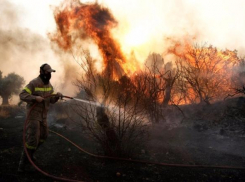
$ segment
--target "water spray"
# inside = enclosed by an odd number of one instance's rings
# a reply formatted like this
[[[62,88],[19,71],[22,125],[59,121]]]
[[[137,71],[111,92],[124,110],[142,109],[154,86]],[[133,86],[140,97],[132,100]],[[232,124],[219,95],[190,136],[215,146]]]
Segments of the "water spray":
[[[51,132],[63,138],[69,142],[81,151],[91,156],[99,158],[116,160],[121,161],[135,162],[136,163],[151,164],[164,166],[171,167],[182,167],[195,168],[193,167],[200,168],[211,168],[230,169],[235,169],[244,170],[245,168],[243,167],[223,166],[214,166],[198,165],[178,164],[173,164],[154,162],[148,161],[144,161],[131,159],[114,157],[108,156],[104,156],[98,155],[91,153],[80,147],[76,144],[62,135],[58,133],[51,130],[48,130]],[[24,123],[23,133],[23,137],[24,149],[26,154],[29,161],[35,169],[44,175],[53,179],[61,181],[78,182],[79,180],[68,179],[63,177],[58,177],[50,174],[40,169],[32,160],[27,150],[25,143],[26,128],[27,122],[33,109],[35,108],[37,103],[35,103],[30,109],[27,115],[26,119]],[[62,96],[62,98],[65,98],[78,101],[80,102],[87,103],[97,106],[104,107],[104,105],[100,104],[101,103],[80,99],[67,96]],[[44,98],[47,98],[55,96],[57,95],[49,95]]]
[[[106,107],[104,105],[98,102],[91,101],[82,99],[75,98],[71,98],[74,100],[85,103],[89,104],[100,107]]]
[[[104,105],[98,102],[86,100],[72,97],[68,96],[62,96],[62,100],[63,98],[67,98],[71,100],[76,100],[76,101],[85,103],[100,107],[106,107]]]

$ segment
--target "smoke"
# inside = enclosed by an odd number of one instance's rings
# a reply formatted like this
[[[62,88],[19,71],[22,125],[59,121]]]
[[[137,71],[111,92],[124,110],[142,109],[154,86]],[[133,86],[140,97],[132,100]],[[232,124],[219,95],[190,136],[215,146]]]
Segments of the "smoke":
[[[4,76],[13,72],[25,78],[26,84],[32,79],[39,75],[39,68],[43,63],[47,63],[51,65],[56,71],[52,76],[51,82],[55,86],[56,90],[70,95],[74,94],[75,90],[71,82],[75,75],[77,71],[77,66],[74,66],[75,64],[72,57],[61,53],[57,51],[55,52],[51,47],[50,41],[46,38],[42,37],[40,34],[36,34],[28,29],[22,28],[20,25],[21,10],[17,7],[5,0],[0,1],[0,13],[1,11],[0,20],[0,69],[3,73]],[[13,98],[11,103],[15,103],[19,101],[17,96]]]
[[[76,49],[83,51],[80,47],[86,40],[91,40],[97,45],[103,59],[105,73],[110,77],[114,76],[119,77],[125,72],[122,68],[122,64],[125,63],[125,58],[117,41],[112,37],[111,33],[111,29],[115,27],[117,23],[113,16],[108,9],[103,7],[96,3],[90,4],[81,4],[78,0],[68,3],[70,4],[65,3],[56,9],[55,14],[55,18],[57,26],[57,32],[51,35],[51,39],[57,43],[61,48],[66,51],[70,51]]]
[[[205,42],[221,49],[228,49],[232,50],[237,49],[240,55],[244,54],[245,47],[243,43],[245,38],[243,30],[245,29],[244,12],[245,2],[241,0],[234,1],[224,0],[217,0],[213,1],[209,0],[205,1],[185,0],[186,1],[176,0],[171,1],[163,0],[150,1],[142,0],[138,0],[132,1],[128,0],[117,2],[119,1],[102,0],[103,3],[110,8],[115,17],[119,21],[119,26],[114,30],[114,34],[118,39],[122,46],[123,51],[129,53],[132,49],[135,51],[137,58],[142,61],[148,56],[149,52],[163,53],[169,46],[165,39],[170,37],[180,41],[183,39],[190,39],[192,43],[205,43]]]
[[[119,61],[119,65],[129,59],[132,50],[138,60],[143,63],[149,54],[153,52],[163,54],[172,46],[172,40],[178,42],[187,41],[191,45],[196,43],[201,44],[208,43],[220,49],[238,50],[238,55],[243,55],[245,48],[242,43],[245,39],[242,31],[245,27],[243,19],[245,13],[242,7],[245,7],[245,3],[240,0],[233,2],[227,0],[203,1],[198,1],[188,0],[184,1],[176,0],[171,1],[161,0],[157,0],[153,2],[136,0],[132,1],[127,0],[123,1],[100,0],[96,1],[98,4],[87,3],[95,1],[65,1],[58,9],[55,14],[58,28],[63,39],[59,44],[62,46],[70,46],[75,44],[79,45],[77,41],[79,36],[83,41],[83,48],[92,42],[95,46],[91,49],[92,53],[95,49],[100,49],[100,54],[104,61],[109,60],[105,52],[103,44],[107,47],[112,47],[113,53],[117,55],[111,58]],[[102,31],[106,32],[111,41],[105,41],[100,45],[99,40],[105,39],[105,37],[98,38],[99,32],[98,26],[102,24]],[[106,12],[107,16],[98,16],[100,12]],[[57,21],[58,18],[65,15],[68,17],[58,19],[64,22]],[[92,37],[92,41],[84,40]],[[136,67],[133,63],[130,67]],[[59,24],[66,24],[63,27]],[[89,13],[85,9],[90,10]],[[115,43],[116,47],[111,42]],[[97,58],[99,57],[96,51]]]
[[[212,0],[200,1],[188,0],[184,1],[176,0],[171,1],[163,0],[150,1],[142,0],[136,0],[132,1],[128,0],[121,1],[103,0],[97,0],[98,8],[108,16],[104,16],[108,21],[102,23],[105,27],[111,40],[115,43],[116,50],[120,50],[116,56],[119,70],[125,60],[129,60],[133,51],[135,59],[142,62],[148,57],[149,53],[155,52],[161,54],[167,51],[172,44],[169,38],[177,41],[188,40],[190,44],[195,43],[204,43],[211,44],[215,47],[223,49],[238,50],[238,55],[244,55],[245,47],[243,43],[245,40],[245,20],[244,22],[245,13],[244,9],[245,3],[243,0],[232,1],[226,0]],[[47,62],[58,71],[52,76],[52,83],[59,88],[64,88],[64,85],[60,84],[60,80],[68,80],[63,84],[71,83],[65,75],[72,73],[74,78],[78,67],[69,53],[65,54],[58,50],[54,52],[50,46],[50,41],[45,37],[50,27],[55,27],[55,22],[52,12],[47,13],[47,9],[43,10],[44,4],[48,4],[52,2],[35,0],[19,1],[17,6],[17,1],[1,0],[0,5],[0,51],[1,55],[0,60],[0,68],[5,76],[12,71],[24,77],[27,82],[38,75],[40,65]],[[85,25],[81,25],[83,28],[76,32],[84,36],[82,43],[77,41],[82,48],[91,50],[91,55],[99,61],[105,60],[95,36],[88,38]],[[33,10],[32,13],[25,17],[21,6],[29,7],[25,10]],[[63,3],[63,11],[70,2],[69,0],[67,3]],[[80,0],[81,4],[95,1],[87,1]],[[61,0],[58,0],[52,3],[57,5]],[[77,5],[78,1],[74,1],[73,6]],[[37,12],[41,9],[42,11],[41,15]],[[23,29],[23,25],[29,29]],[[129,69],[136,65],[130,66]],[[71,90],[68,88],[67,93]],[[169,56],[169,60],[173,59]],[[66,67],[70,68],[67,71]]]

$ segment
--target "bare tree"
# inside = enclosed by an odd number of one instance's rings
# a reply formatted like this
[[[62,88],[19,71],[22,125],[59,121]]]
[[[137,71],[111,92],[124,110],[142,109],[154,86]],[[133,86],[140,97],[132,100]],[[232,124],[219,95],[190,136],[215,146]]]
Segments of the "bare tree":
[[[177,66],[181,73],[179,80],[180,91],[185,94],[185,98],[187,102],[200,103],[204,102],[210,104],[210,100],[218,100],[224,98],[230,90],[231,86],[231,76],[233,65],[236,64],[238,59],[236,51],[231,51],[227,50],[223,51],[217,49],[211,46],[206,47],[205,45],[201,46],[196,45],[192,47],[186,47],[186,49],[183,53],[178,55],[178,58],[176,62]]]
[[[149,117],[153,123],[158,122],[163,119],[162,110],[162,106],[165,107],[168,105],[172,97],[172,89],[175,82],[178,76],[177,69],[173,67],[171,61],[165,64],[163,58],[158,54],[154,53],[149,55],[146,61],[145,65],[145,69],[142,71],[137,73],[137,75],[130,79],[134,82],[134,84],[138,91],[140,91],[142,96],[141,102],[144,107],[148,112]]]
[[[106,154],[112,156],[129,156],[134,154],[135,150],[139,149],[140,146],[143,145],[147,136],[147,128],[148,123],[145,111],[141,109],[140,101],[141,97],[137,93],[136,87],[132,83],[130,79],[126,76],[122,76],[118,81],[113,80],[109,78],[102,73],[98,73],[94,68],[94,61],[86,52],[82,65],[84,73],[79,80],[78,78],[76,85],[80,90],[84,90],[87,94],[88,100],[97,102],[97,104],[92,103],[82,103],[74,102],[71,106],[72,109],[80,119],[79,123],[87,133],[101,145],[105,153]]]
[[[175,83],[176,85],[176,80],[179,78],[180,74],[179,70],[173,66],[172,62],[169,62],[165,64],[165,71],[166,73],[164,75],[164,79],[166,83],[166,87],[163,101],[163,106],[166,107],[169,103],[175,96],[174,92],[172,91],[174,87]]]

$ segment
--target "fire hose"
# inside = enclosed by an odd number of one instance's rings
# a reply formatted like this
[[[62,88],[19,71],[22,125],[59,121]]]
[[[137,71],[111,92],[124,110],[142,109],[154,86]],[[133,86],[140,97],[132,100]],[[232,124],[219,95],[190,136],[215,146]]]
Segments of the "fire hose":
[[[67,179],[65,178],[55,176],[48,173],[40,169],[32,160],[28,152],[25,144],[26,142],[26,126],[30,116],[30,114],[35,107],[36,107],[37,103],[35,103],[30,109],[27,115],[26,119],[24,123],[23,134],[23,138],[24,150],[29,161],[34,168],[41,173],[46,176],[52,178],[56,180],[65,181],[74,182],[78,182],[78,180]],[[49,95],[42,98],[48,98],[53,96],[57,96],[55,95]],[[72,97],[66,96],[61,96],[64,98],[73,99]]]
[[[52,133],[53,133],[69,142],[70,143],[78,149],[84,153],[97,158],[101,158],[115,160],[125,161],[138,163],[149,164],[165,166],[170,167],[178,167],[197,168],[209,168],[228,169],[233,169],[244,170],[245,168],[245,167],[225,166],[204,165],[196,165],[180,164],[176,164],[162,163],[146,161],[131,159],[115,157],[106,156],[98,155],[91,153],[82,148],[64,136],[54,131],[50,130],[48,130]],[[46,176],[57,180],[73,182],[78,182],[78,180],[74,180],[60,177],[55,176],[48,173],[40,169],[32,160],[28,152],[25,144],[26,138],[25,139],[26,131],[26,127],[30,114],[35,107],[37,103],[35,103],[31,108],[28,113],[24,124],[23,132],[23,136],[24,150],[26,154],[29,161],[35,169],[41,173]],[[62,96],[63,98],[74,99],[74,98],[67,96]],[[43,98],[48,98],[57,95],[49,95]]]

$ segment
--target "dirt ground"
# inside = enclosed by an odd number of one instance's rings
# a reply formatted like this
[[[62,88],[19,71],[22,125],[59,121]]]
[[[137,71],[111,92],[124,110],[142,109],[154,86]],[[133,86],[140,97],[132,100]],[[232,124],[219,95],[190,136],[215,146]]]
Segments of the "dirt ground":
[[[233,182],[245,181],[244,169],[232,169],[185,167],[171,167],[158,165],[138,163],[95,158],[80,151],[68,142],[54,134],[50,133],[47,141],[39,149],[36,153],[37,162],[36,163],[41,169],[50,174],[62,177],[90,182],[113,182],[118,181],[133,182],[131,181],[140,182],[145,181],[149,182],[174,181],[202,181],[235,181]],[[152,126],[150,137],[146,147],[141,150],[141,152],[136,159],[154,162],[159,162],[173,164],[179,164],[217,166],[245,167],[245,139],[244,135],[226,135],[220,133],[220,129],[215,128],[203,130],[185,125],[171,128],[162,123]],[[36,181],[40,182],[53,181],[57,181],[45,176],[36,170],[18,174],[17,170],[21,152],[23,150],[22,141],[23,124],[24,120],[23,114],[17,114],[4,119],[0,118],[0,181]],[[83,133],[79,127],[67,125],[68,121],[64,121],[61,123],[51,122],[49,128],[52,130],[62,134],[77,144],[90,152],[97,154],[100,153],[98,145],[93,142]]]

